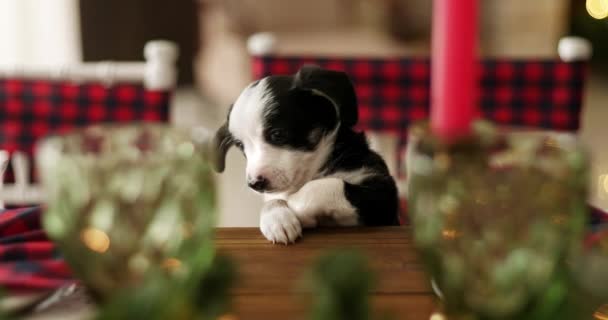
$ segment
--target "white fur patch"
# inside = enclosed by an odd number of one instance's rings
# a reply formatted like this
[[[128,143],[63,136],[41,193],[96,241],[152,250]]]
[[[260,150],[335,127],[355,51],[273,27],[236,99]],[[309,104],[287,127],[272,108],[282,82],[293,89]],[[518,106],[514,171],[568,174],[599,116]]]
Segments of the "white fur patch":
[[[280,243],[287,244],[295,242],[295,240],[301,236],[302,232],[302,227],[298,218],[291,208],[290,210],[285,201],[279,200],[275,200],[266,203],[263,208],[260,218],[260,229],[263,235],[270,241],[274,243]]]
[[[263,133],[262,122],[262,113],[266,105],[271,103],[267,90],[266,79],[261,79],[257,86],[253,87],[251,85],[244,90],[237,99],[233,106],[230,116],[229,126],[229,130],[234,137],[242,141],[246,148],[251,148],[254,140],[259,140]]]
[[[361,168],[356,170],[350,171],[339,171],[327,176],[329,178],[331,177],[340,179],[351,184],[357,185],[362,183],[367,178],[374,175],[373,171],[367,168]]]
[[[358,224],[358,218],[356,210],[346,198],[344,191],[344,180],[337,178],[322,178],[324,179],[314,180],[309,182],[297,192],[289,196],[287,200],[289,207],[293,210],[305,227],[314,227],[318,221],[327,220],[322,218],[328,218],[340,226],[353,226]]]

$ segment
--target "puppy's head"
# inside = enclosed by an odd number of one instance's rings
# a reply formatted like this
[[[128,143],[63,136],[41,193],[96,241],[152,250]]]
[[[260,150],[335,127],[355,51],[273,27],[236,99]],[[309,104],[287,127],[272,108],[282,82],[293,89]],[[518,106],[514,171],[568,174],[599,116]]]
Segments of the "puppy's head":
[[[338,127],[351,127],[355,125],[358,117],[355,91],[347,75],[342,72],[326,70],[313,66],[304,66],[293,76],[271,76],[252,83],[244,90],[230,109],[226,122],[217,132],[215,138],[216,156],[215,161],[216,169],[220,172],[224,171],[226,152],[234,145],[242,151],[247,159],[246,179],[249,186],[259,192],[296,192],[301,186],[312,178],[328,158]]]

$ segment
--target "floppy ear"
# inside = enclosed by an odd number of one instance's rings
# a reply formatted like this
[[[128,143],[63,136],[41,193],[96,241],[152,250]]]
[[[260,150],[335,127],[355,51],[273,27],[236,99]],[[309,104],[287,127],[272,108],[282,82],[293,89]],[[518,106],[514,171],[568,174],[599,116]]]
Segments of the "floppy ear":
[[[295,76],[295,80],[294,85],[299,88],[310,90],[315,94],[322,96],[327,99],[336,106],[339,113],[340,120],[342,125],[348,127],[354,126],[358,120],[358,114],[357,99],[353,84],[346,73],[342,72],[323,69],[314,65],[304,65]]]
[[[228,128],[228,122],[226,122],[218,129],[213,140],[213,153],[212,157],[213,165],[216,171],[220,173],[224,171],[225,167],[225,163],[226,155],[231,146],[234,144],[234,140]]]

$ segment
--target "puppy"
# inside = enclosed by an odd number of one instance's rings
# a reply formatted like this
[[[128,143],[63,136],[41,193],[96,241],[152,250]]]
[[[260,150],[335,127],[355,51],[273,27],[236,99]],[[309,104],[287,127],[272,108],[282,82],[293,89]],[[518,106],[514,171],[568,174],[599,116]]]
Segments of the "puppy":
[[[356,95],[352,84],[346,73],[327,70],[314,66],[304,66],[295,75],[283,76],[270,76],[252,83],[245,88],[231,108],[225,124],[218,129],[214,139],[216,168],[220,173],[224,171],[226,154],[231,146],[235,146],[242,151],[247,160],[246,180],[249,187],[264,196],[265,204],[261,212],[260,229],[264,236],[274,243],[291,243],[301,236],[302,228],[312,228],[319,225],[336,226],[378,226],[398,224],[398,203],[396,186],[383,159],[369,148],[365,135],[353,129],[358,120],[358,109]]]

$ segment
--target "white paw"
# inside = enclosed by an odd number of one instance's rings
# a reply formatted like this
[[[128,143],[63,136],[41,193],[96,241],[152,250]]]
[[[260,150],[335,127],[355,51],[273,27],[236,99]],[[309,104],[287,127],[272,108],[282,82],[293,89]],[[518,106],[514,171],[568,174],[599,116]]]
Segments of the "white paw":
[[[268,202],[264,205],[260,219],[260,228],[263,235],[270,241],[274,243],[281,243],[286,244],[293,243],[302,233],[302,226],[295,213],[288,207],[286,202],[282,200],[276,200]]]

